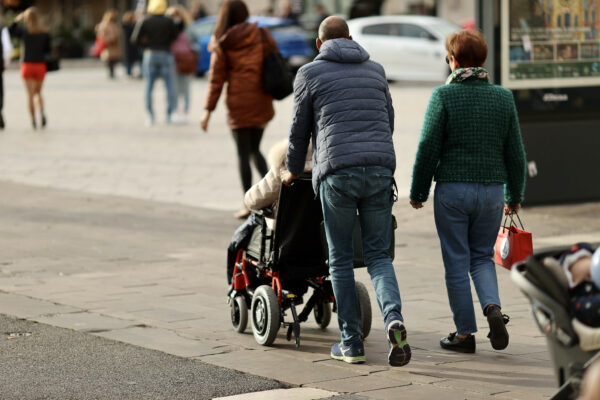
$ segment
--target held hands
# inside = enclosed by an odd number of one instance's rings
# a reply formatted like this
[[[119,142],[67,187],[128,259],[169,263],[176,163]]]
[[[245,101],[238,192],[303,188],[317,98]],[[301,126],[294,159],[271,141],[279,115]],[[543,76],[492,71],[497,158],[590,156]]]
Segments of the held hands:
[[[285,185],[289,187],[293,181],[299,177],[298,175],[294,174],[287,170],[285,170],[281,172],[282,183]]]
[[[515,204],[517,205],[505,205],[504,210],[504,214],[507,215],[511,215],[516,213],[520,210],[521,206],[520,204]]]
[[[418,209],[423,208],[423,204],[422,202],[418,202],[410,200],[409,202],[411,206],[415,209]]]
[[[212,112],[207,110],[203,116],[200,123],[201,128],[205,133],[207,130],[209,121],[210,119],[211,113]]]

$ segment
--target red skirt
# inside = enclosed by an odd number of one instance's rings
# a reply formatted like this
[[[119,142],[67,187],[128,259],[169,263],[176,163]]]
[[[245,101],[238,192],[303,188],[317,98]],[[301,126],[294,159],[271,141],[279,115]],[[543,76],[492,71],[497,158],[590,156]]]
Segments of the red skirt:
[[[21,77],[24,79],[31,79],[39,81],[43,81],[47,70],[46,64],[42,62],[22,62],[20,67]]]

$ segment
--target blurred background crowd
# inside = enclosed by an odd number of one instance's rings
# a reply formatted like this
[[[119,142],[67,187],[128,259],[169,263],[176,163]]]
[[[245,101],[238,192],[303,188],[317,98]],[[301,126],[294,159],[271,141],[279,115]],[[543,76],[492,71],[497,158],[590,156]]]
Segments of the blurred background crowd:
[[[279,31],[283,34],[292,34],[304,36],[313,52],[312,44],[319,24],[326,16],[335,14],[350,18],[377,15],[408,14],[437,16],[453,23],[469,27],[474,25],[475,1],[470,0],[276,0],[248,0],[247,4],[252,16],[263,17],[263,23],[272,30]],[[4,11],[4,25],[9,26],[15,17],[22,11],[31,6],[37,7],[53,39],[52,43],[56,55],[62,59],[90,57],[94,52],[97,28],[107,10],[114,10],[114,19],[119,22],[125,35],[131,34],[133,24],[143,16],[147,7],[147,0],[1,0]],[[221,3],[221,0],[171,0],[169,6],[180,5],[188,11],[193,23],[192,31],[197,32],[198,41],[205,57],[198,60],[198,75],[203,74],[208,68],[208,54],[205,49]],[[282,49],[283,56],[289,59],[294,55],[300,56],[291,60],[293,65],[307,61],[306,49],[295,50],[298,54],[293,54]],[[123,45],[120,59],[125,65],[135,54]],[[20,47],[16,44],[12,57],[18,59]],[[281,20],[268,20],[267,17],[280,17]]]

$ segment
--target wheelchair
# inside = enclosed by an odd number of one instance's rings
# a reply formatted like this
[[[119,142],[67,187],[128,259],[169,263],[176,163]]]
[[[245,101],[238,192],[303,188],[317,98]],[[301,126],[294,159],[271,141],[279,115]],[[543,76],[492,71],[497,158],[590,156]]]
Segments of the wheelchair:
[[[558,247],[531,255],[526,261],[514,265],[511,271],[511,278],[530,301],[532,314],[539,329],[545,335],[553,366],[555,376],[559,388],[551,399],[556,400],[569,400],[578,398],[582,378],[588,367],[600,357],[600,328],[589,327],[578,321],[571,313],[569,307],[570,301],[568,281],[561,267],[555,259],[569,247]]]
[[[332,311],[336,312],[336,303],[329,275],[327,242],[324,231],[322,211],[320,200],[314,196],[310,176],[302,176],[289,187],[282,185],[277,206],[277,213],[273,226],[266,210],[258,211],[262,223],[254,229],[248,245],[237,251],[233,271],[232,283],[228,295],[232,325],[236,332],[243,333],[249,321],[256,341],[260,345],[268,346],[273,343],[281,327],[287,330],[286,338],[289,342],[294,337],[296,347],[300,347],[300,324],[306,321],[312,312],[319,327],[324,330],[331,321]],[[372,315],[370,296],[364,284],[357,281],[356,288],[360,311],[360,324],[363,340],[370,334]],[[357,217],[354,232],[354,268],[364,267],[360,237],[360,225]],[[310,287],[313,291],[305,304],[303,298]],[[304,304],[302,311],[298,313],[295,306]],[[393,259],[394,240],[392,240],[390,253]]]

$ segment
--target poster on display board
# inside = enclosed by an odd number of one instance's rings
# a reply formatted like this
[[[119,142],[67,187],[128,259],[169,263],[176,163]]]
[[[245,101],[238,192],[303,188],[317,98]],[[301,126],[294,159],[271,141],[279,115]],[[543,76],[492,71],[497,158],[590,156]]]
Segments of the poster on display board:
[[[502,86],[511,89],[532,89],[595,86],[600,86],[600,0],[502,0],[501,37],[501,64]]]

